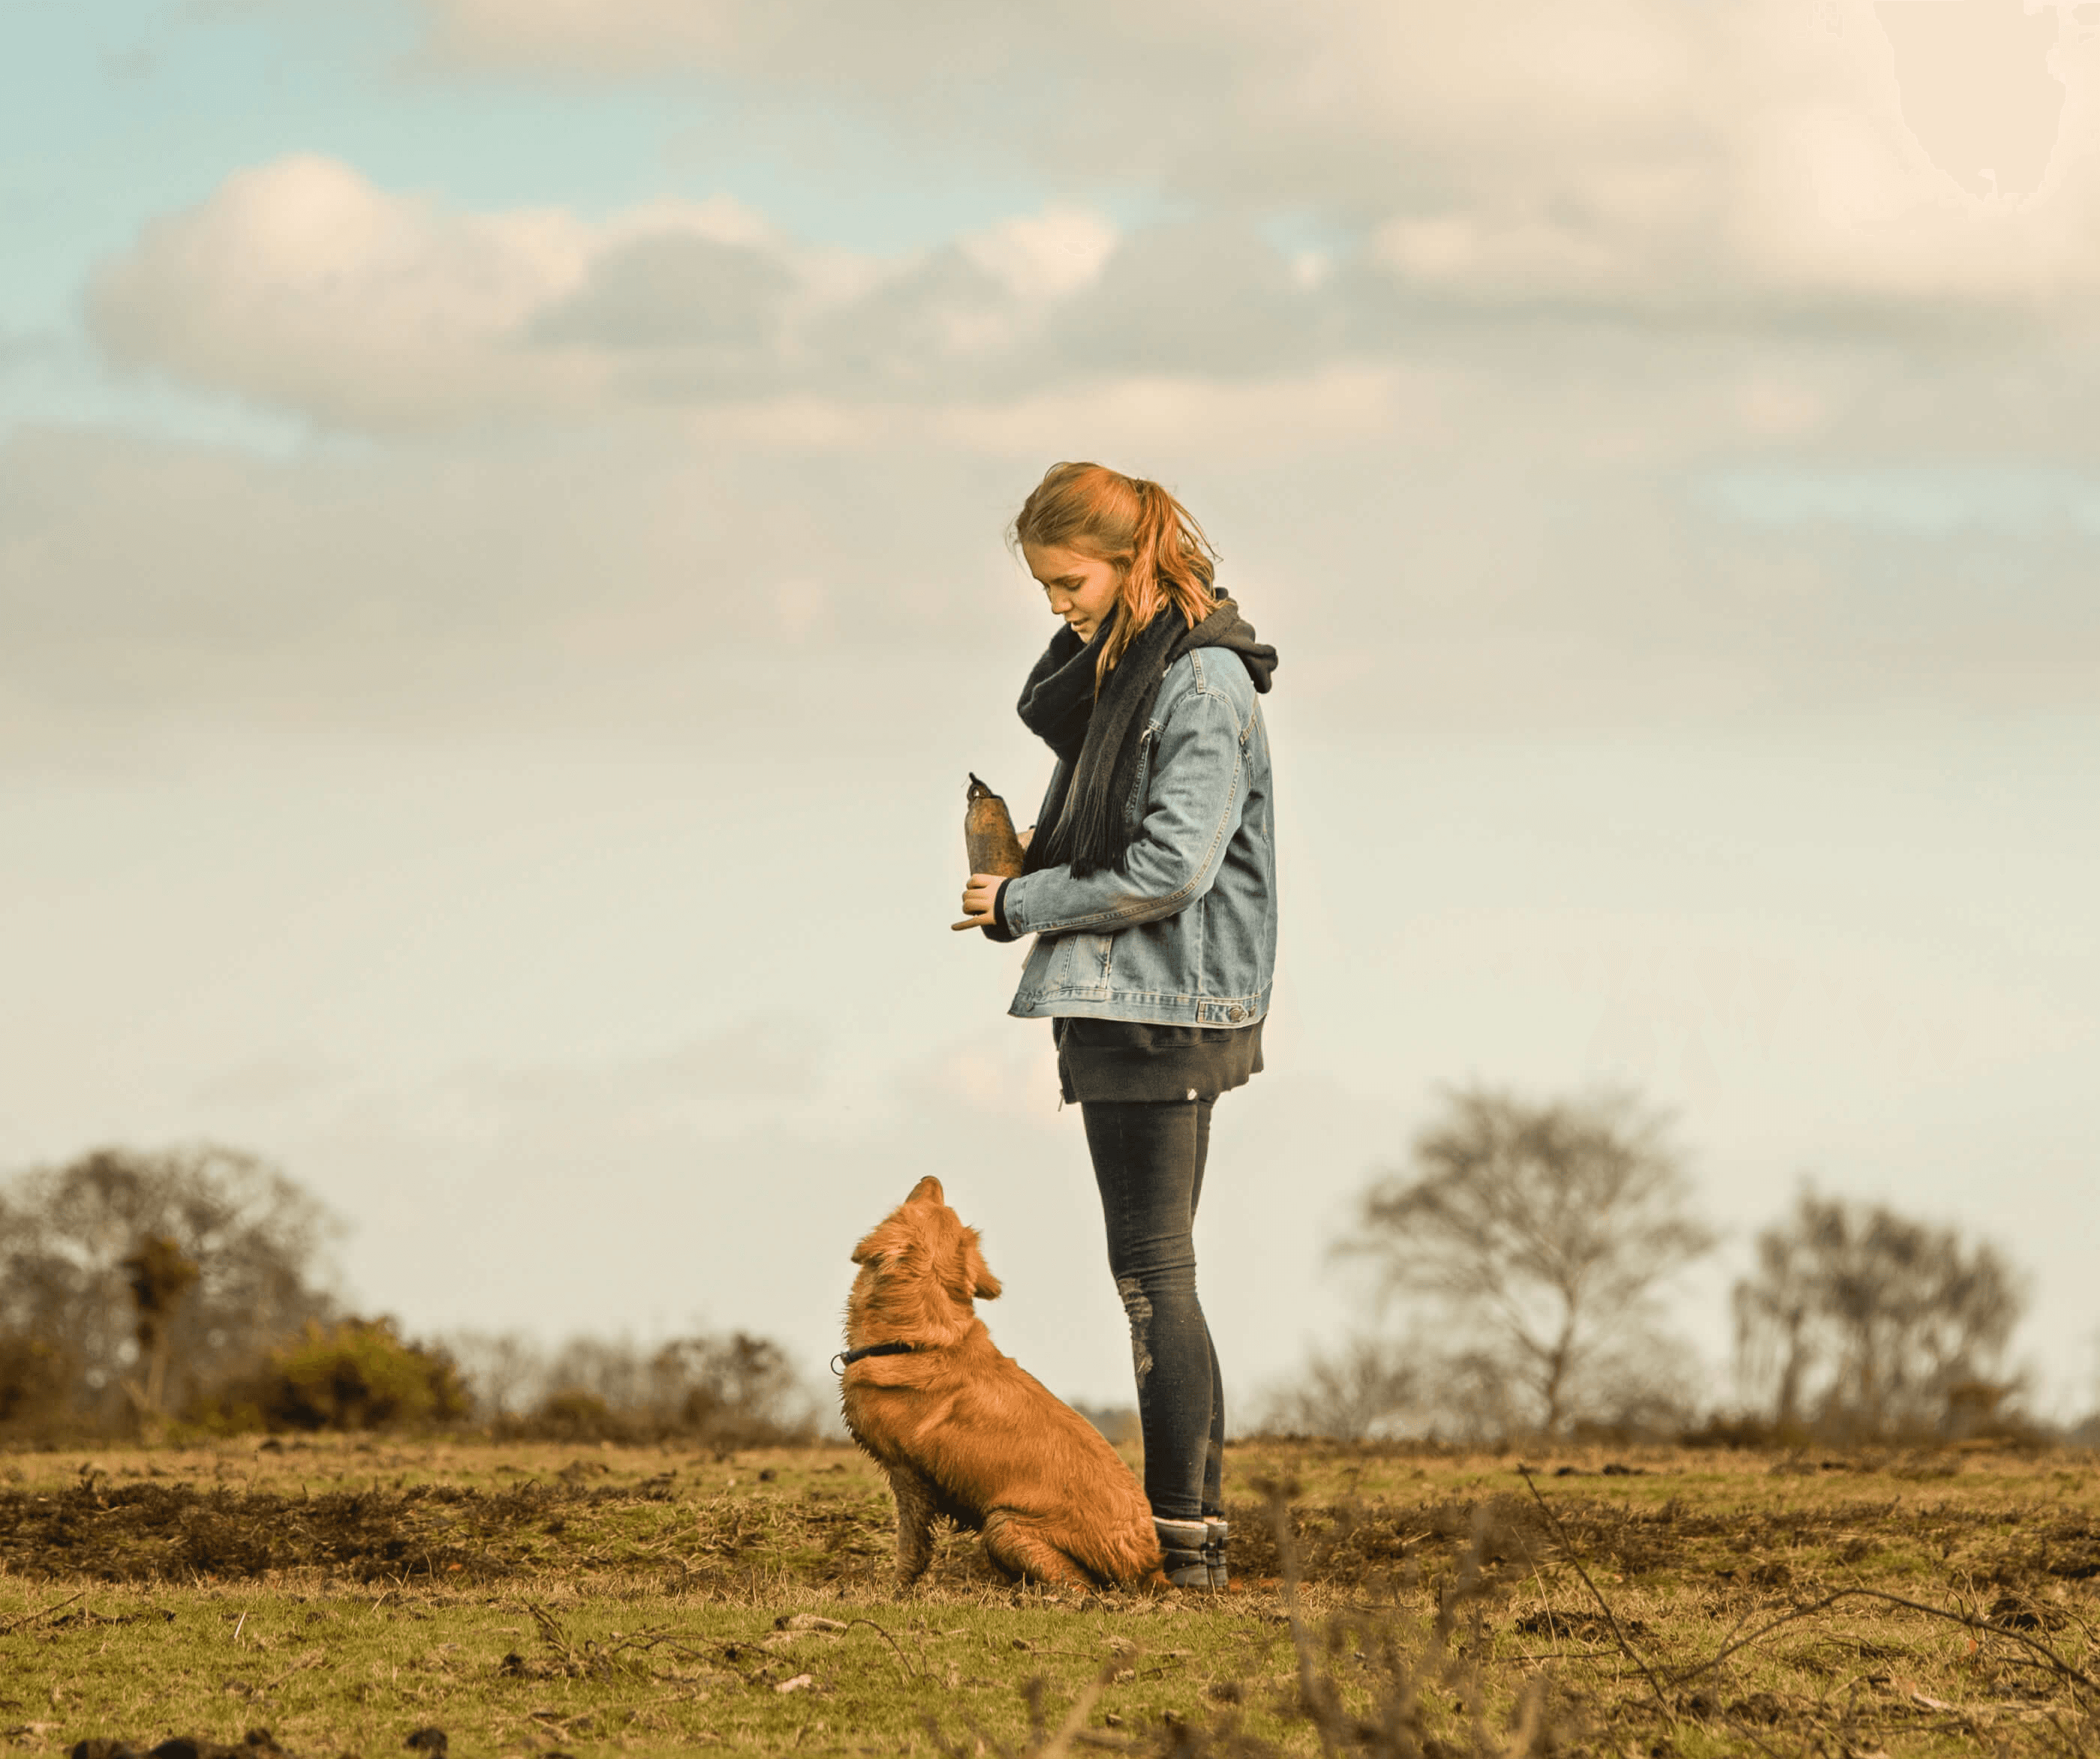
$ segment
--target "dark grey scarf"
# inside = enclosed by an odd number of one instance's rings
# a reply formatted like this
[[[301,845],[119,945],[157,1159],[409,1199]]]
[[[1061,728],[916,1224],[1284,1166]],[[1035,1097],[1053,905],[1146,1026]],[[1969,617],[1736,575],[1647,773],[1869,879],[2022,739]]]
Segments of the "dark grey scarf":
[[[1123,809],[1135,787],[1142,737],[1167,669],[1185,653],[1198,647],[1225,647],[1240,655],[1258,692],[1268,692],[1277,661],[1274,648],[1258,641],[1232,599],[1220,597],[1212,612],[1193,630],[1178,610],[1168,605],[1131,642],[1096,696],[1095,670],[1101,643],[1114,624],[1113,617],[1085,643],[1068,627],[1060,629],[1030,673],[1017,707],[1021,718],[1061,760],[1058,779],[1024,858],[1024,873],[1065,864],[1079,878],[1122,865],[1134,829]]]

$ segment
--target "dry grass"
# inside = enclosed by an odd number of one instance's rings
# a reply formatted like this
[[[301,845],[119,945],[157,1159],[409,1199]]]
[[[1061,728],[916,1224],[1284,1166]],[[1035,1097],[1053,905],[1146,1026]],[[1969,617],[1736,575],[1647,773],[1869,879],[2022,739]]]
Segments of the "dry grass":
[[[1232,1450],[1237,1591],[1209,1599],[1052,1596],[1000,1581],[967,1535],[945,1539],[926,1587],[900,1601],[888,1584],[893,1522],[880,1478],[848,1450],[760,1450],[727,1460],[673,1449],[354,1441],[0,1456],[0,1738],[48,1752],[90,1736],[238,1738],[258,1726],[297,1754],[398,1752],[410,1731],[439,1726],[458,1755],[590,1751],[1370,1752],[1416,1755],[2083,1752],[2099,1750],[2100,1488],[2085,1455],[1974,1452],[1829,1458],[1720,1452],[1565,1453],[1515,1457],[1253,1442]]]

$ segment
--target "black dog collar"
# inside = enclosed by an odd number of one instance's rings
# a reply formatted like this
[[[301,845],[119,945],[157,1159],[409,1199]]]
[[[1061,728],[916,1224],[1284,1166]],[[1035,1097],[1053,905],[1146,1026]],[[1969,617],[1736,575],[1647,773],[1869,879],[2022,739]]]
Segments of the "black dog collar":
[[[845,1368],[866,1358],[915,1352],[918,1346],[908,1341],[890,1341],[864,1346],[836,1355],[832,1359],[834,1373],[842,1373]]]

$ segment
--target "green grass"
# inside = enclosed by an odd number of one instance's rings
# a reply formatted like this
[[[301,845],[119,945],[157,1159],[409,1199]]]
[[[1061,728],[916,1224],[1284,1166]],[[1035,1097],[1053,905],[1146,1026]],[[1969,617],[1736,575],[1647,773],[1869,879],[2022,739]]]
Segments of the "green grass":
[[[412,1730],[439,1726],[456,1756],[679,1751],[960,1753],[1088,1750],[1415,1753],[1923,1754],[2100,1751],[2093,1620],[2100,1600],[2100,1487],[2084,1455],[1921,1454],[1831,1460],[1739,1453],[1540,1454],[1529,1484],[1512,1456],[1252,1443],[1231,1450],[1238,1589],[1216,1598],[1052,1595],[999,1580],[969,1535],[946,1535],[925,1585],[903,1598],[889,1584],[893,1516],[879,1475],[846,1449],[757,1451],[722,1461],[689,1451],[356,1440],[0,1456],[0,1736],[47,1752],[92,1735],[233,1740],[261,1726],[297,1755],[398,1753]],[[1257,1484],[1285,1492],[1302,1584],[1293,1602]],[[1073,1747],[1056,1734],[1077,1706]]]
[[[1042,1678],[1043,1713],[1056,1719],[1109,1662],[1116,1664],[1099,1707],[1139,1725],[1198,1709],[1207,1683],[1277,1655],[1277,1634],[1256,1615],[1227,1620],[1169,1607],[1131,1607],[1093,1615],[1023,1598],[1018,1606],[946,1595],[911,1606],[780,1593],[761,1606],[683,1602],[657,1593],[551,1593],[545,1602],[447,1593],[302,1594],[219,1585],[184,1590],[99,1589],[11,1647],[10,1710],[54,1744],[88,1734],[188,1734],[227,1741],[261,1724],[294,1752],[395,1752],[417,1726],[444,1726],[456,1752],[532,1753],[554,1746],[666,1751],[717,1744],[743,1752],[929,1749],[929,1717],[958,1737],[978,1731],[1017,1744],[1030,1732],[1019,1682]]]

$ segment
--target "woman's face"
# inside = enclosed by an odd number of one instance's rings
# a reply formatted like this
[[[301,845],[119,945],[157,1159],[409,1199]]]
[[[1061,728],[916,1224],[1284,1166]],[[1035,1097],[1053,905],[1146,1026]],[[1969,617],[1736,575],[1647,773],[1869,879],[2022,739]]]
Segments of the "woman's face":
[[[1122,581],[1122,571],[1117,563],[1069,547],[1023,543],[1021,550],[1031,572],[1044,589],[1052,613],[1064,621],[1083,641],[1091,640],[1116,604]]]

